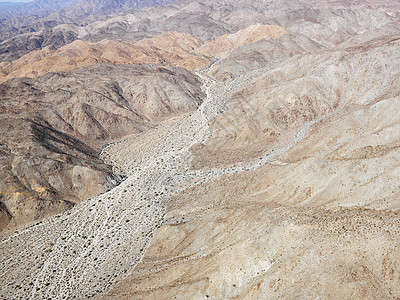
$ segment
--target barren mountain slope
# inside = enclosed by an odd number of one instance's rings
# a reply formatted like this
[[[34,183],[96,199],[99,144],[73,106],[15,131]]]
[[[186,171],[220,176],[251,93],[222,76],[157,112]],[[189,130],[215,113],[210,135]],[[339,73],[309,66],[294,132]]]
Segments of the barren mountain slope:
[[[301,34],[294,34],[289,32],[280,26],[266,25],[253,25],[249,27],[232,34],[225,35],[212,42],[205,44],[195,50],[203,55],[220,58],[216,64],[209,70],[208,74],[220,81],[224,81],[235,78],[249,71],[267,67],[272,68],[282,61],[297,54],[312,53],[324,47]]]
[[[77,35],[70,31],[60,31],[45,30],[41,31],[37,31],[32,33],[27,33],[15,36],[0,43],[0,62],[10,62],[14,60],[18,59],[29,52],[47,47],[53,47],[57,48],[63,46],[72,42],[77,39]]]
[[[59,24],[70,23],[81,25],[85,25],[91,22],[106,18],[107,15],[129,11],[133,11],[145,7],[169,4],[174,2],[174,0],[116,0],[112,1],[90,0],[74,0],[60,1],[36,0],[31,2],[8,8],[3,8],[0,12],[0,40],[4,40],[16,35],[34,31],[50,29]]]
[[[15,16],[21,16],[31,14],[41,14],[39,13],[45,14],[45,12],[50,13],[62,8],[74,4],[79,0],[68,0],[64,1],[56,0],[52,1],[44,0],[38,0],[28,3],[19,3],[19,5],[15,5],[4,8],[1,12],[0,15],[3,18]]]
[[[0,120],[2,172],[0,211],[0,226],[12,226],[19,206],[33,221],[40,212],[56,213],[77,202],[70,210],[18,229],[0,238],[0,297],[30,299],[189,299],[400,299],[400,201],[400,81],[399,3],[385,0],[239,0],[233,1],[187,0],[160,8],[155,7],[89,24],[83,28],[69,23],[58,27],[51,32],[71,33],[83,40],[66,46],[64,52],[50,48],[24,59],[44,63],[50,56],[58,67],[58,62],[71,63],[70,73],[51,73],[35,79],[11,79],[1,84]],[[140,58],[187,68],[102,64],[75,70],[80,63],[135,61],[136,48],[145,49]],[[111,167],[114,174],[125,175],[125,180],[109,191],[81,202],[78,198],[104,187]],[[203,43],[209,43],[208,58],[194,52]],[[86,61],[73,58],[82,51],[77,44],[84,45]],[[23,70],[21,59],[10,72]],[[196,69],[197,63],[207,64],[210,59],[211,66]],[[62,194],[52,199],[38,197],[51,197],[53,191]]]
[[[242,103],[230,109],[214,121],[212,137],[201,152],[205,168],[196,172],[207,176],[198,185],[182,192],[168,202],[163,225],[155,234],[141,263],[125,278],[104,295],[103,299],[184,298],[237,299],[289,299],[293,298],[306,299],[321,297],[325,299],[394,299],[400,296],[398,259],[400,254],[399,186],[397,181],[400,168],[399,133],[400,125],[398,68],[400,43],[394,42],[381,45],[366,52],[363,48],[346,53],[322,52],[311,60],[308,56],[298,57],[246,85]],[[232,97],[228,94],[216,94],[217,89],[211,89],[211,96],[227,101]],[[195,151],[194,164],[200,160]],[[284,69],[286,77],[278,76]],[[232,89],[241,84],[233,82]]]
[[[135,44],[107,40],[96,43],[85,42],[80,40],[75,41],[57,50],[48,47],[38,51],[33,51],[19,59],[11,63],[4,66],[0,71],[0,83],[12,78],[25,77],[29,77],[33,78],[44,75],[50,72],[69,71],[82,67],[88,67],[98,63],[121,64],[155,64],[167,66],[172,66],[183,67],[189,70],[208,64],[207,60],[189,52],[191,50],[200,45],[200,41],[187,34],[183,34],[176,32],[168,32],[151,39],[145,39]]]
[[[284,35],[291,33],[279,26],[273,25],[253,25],[245,29],[239,31],[233,34],[227,34],[220,37],[214,41],[206,44],[196,49],[196,51],[204,55],[213,57],[218,58],[223,58],[227,56],[231,51],[236,49],[245,44],[250,44],[254,43],[263,39],[270,40],[278,39]]]
[[[97,42],[106,39],[125,41],[137,41],[144,38],[153,37],[167,31],[178,31],[190,34],[206,42],[212,41],[224,34],[236,32],[241,29],[257,24],[270,24],[279,25],[296,34],[302,34],[325,46],[332,46],[343,42],[350,38],[368,31],[373,31],[399,18],[399,3],[391,3],[382,6],[380,2],[367,1],[344,3],[340,1],[318,2],[311,4],[305,0],[293,1],[276,0],[272,1],[231,1],[217,2],[205,1],[184,1],[161,7],[144,8],[131,14],[118,16],[110,16],[105,20],[100,21],[97,17],[85,27],[77,26],[73,19],[60,16],[61,21],[49,20],[43,23],[31,25],[20,30],[13,30],[5,37],[0,45],[0,61],[9,61],[17,59],[31,50],[36,50],[48,46],[60,47],[78,38],[83,38],[88,41]],[[86,16],[90,19],[98,15],[89,9]]]
[[[159,299],[163,298],[192,299],[258,299],[262,298],[275,299],[312,299],[320,297],[324,299],[394,299],[399,296],[398,281],[399,233],[398,228],[400,220],[398,214],[384,212],[380,213],[361,209],[342,209],[330,212],[309,209],[279,208],[258,203],[241,201],[235,197],[226,205],[215,205],[211,208],[205,207],[195,212],[182,214],[178,212],[176,218],[166,218],[165,224],[154,237],[140,265],[125,279],[120,282],[101,299]]]
[[[11,11],[4,9],[0,12],[0,48],[0,61],[11,61],[17,59],[33,50],[38,50],[48,46],[56,47],[57,48],[66,45],[79,37],[71,30],[63,31],[52,29],[60,25],[66,24],[70,26],[72,25],[83,26],[93,22],[105,21],[117,13],[125,14],[139,9],[155,5],[163,5],[174,2],[173,0],[123,0],[113,1],[83,0],[55,1],[37,0],[19,6]],[[104,34],[100,40],[105,38]]]
[[[260,76],[238,93],[231,93],[227,100],[232,109],[213,121],[213,137],[204,145],[200,145],[194,150],[199,153],[193,165],[218,165],[218,160],[224,163],[234,163],[249,158],[253,159],[264,153],[283,147],[290,142],[287,137],[301,128],[328,117],[337,112],[342,112],[349,104],[360,105],[366,105],[376,99],[395,97],[400,94],[396,70],[398,62],[395,54],[399,47],[399,42],[394,36],[379,43],[367,52],[365,45],[358,48],[351,48],[347,51],[334,52],[323,50],[309,55],[295,56],[279,65],[271,71]],[[228,84],[234,89],[235,81]],[[253,74],[262,74],[259,70]],[[202,162],[203,151],[205,156]]]
[[[74,73],[52,73],[36,79],[15,79],[0,85],[1,97],[1,114],[0,129],[2,133],[1,145],[2,175],[0,186],[2,211],[8,212],[8,220],[11,226],[27,223],[48,215],[64,211],[75,202],[92,197],[106,190],[116,183],[110,166],[104,164],[99,158],[99,148],[109,141],[152,128],[159,120],[196,109],[201,102],[202,96],[197,79],[191,74],[181,69],[167,69],[145,66],[118,66],[104,65],[80,70]],[[2,229],[7,227],[7,221],[2,221]]]
[[[120,27],[120,31],[115,31],[115,35],[125,39],[136,38],[141,34],[155,34],[152,32],[161,32],[174,30],[188,33],[204,41],[209,42],[227,33],[232,33],[256,24],[268,24],[279,25],[294,33],[301,33],[325,45],[334,45],[341,41],[337,38],[341,36],[343,40],[366,31],[377,29],[399,17],[399,4],[395,3],[385,6],[381,5],[378,9],[366,2],[362,1],[355,5],[347,3],[321,1],[319,5],[314,5],[305,0],[293,1],[280,0],[268,1],[263,0],[259,1],[213,1],[205,0],[203,1],[182,1],[163,7],[154,7],[136,12],[128,18],[132,20],[134,15],[134,22],[126,21],[122,23],[120,18],[115,19],[113,30]],[[97,34],[89,31],[87,38],[94,39]],[[111,26],[112,18],[106,23]]]

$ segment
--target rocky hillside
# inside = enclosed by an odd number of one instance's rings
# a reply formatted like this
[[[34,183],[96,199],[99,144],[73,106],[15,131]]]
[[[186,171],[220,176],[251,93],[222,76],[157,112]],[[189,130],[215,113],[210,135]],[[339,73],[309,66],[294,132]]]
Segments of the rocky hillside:
[[[181,69],[165,69],[148,66],[126,66],[98,65],[71,73],[52,73],[36,79],[14,79],[0,85],[1,109],[0,129],[1,133],[1,163],[0,198],[3,215],[1,229],[31,222],[51,214],[63,212],[78,202],[106,191],[119,183],[120,178],[114,175],[111,166],[106,164],[99,159],[100,150],[106,143],[130,134],[139,133],[154,127],[160,120],[196,109],[202,101],[203,95],[199,88],[199,81],[191,74]]]
[[[18,5],[3,7],[0,13],[0,32],[1,40],[9,38],[17,34],[19,34],[46,29],[50,29],[58,24],[70,23],[82,25],[92,21],[103,19],[108,15],[139,9],[144,7],[148,7],[173,3],[173,0],[118,0],[114,1],[88,0],[69,0],[65,1],[57,0],[53,1],[43,0],[34,0],[34,1]]]
[[[232,298],[250,298],[287,299],[292,298],[357,299],[368,298],[393,299],[399,296],[397,275],[399,271],[397,266],[399,241],[399,189],[396,175],[400,169],[399,136],[400,113],[398,108],[400,92],[396,66],[399,62],[399,42],[390,40],[371,47],[350,48],[346,53],[322,50],[312,55],[295,56],[272,70],[244,75],[226,85],[216,84],[210,88],[207,96],[226,103],[228,110],[211,121],[211,136],[207,142],[192,147],[192,167],[200,178],[196,186],[183,191],[168,201],[163,224],[151,241],[141,263],[125,278],[104,295],[104,299],[181,297],[225,299]]]
[[[220,81],[225,81],[230,79],[234,79],[250,71],[262,68],[271,68],[281,61],[282,61],[297,54],[312,53],[325,47],[300,34],[294,34],[279,26],[275,25],[253,25],[232,34],[227,34],[214,41],[207,43],[196,49],[197,52],[212,58],[217,59],[217,61],[209,71],[209,75]]]
[[[107,1],[95,0],[78,0],[58,1],[37,0],[16,6],[2,8],[0,11],[0,61],[9,61],[17,59],[33,50],[38,50],[48,46],[56,47],[57,48],[67,44],[78,38],[73,32],[61,32],[53,29],[54,27],[64,24],[79,26],[83,26],[101,20],[105,20],[116,14],[152,6],[163,5],[174,2],[173,0],[111,0]]]
[[[51,47],[47,47],[41,50],[31,52],[19,59],[5,65],[0,70],[0,82],[13,78],[26,77],[34,78],[52,72],[71,71],[81,67],[88,67],[100,63],[104,63],[121,65],[126,64],[156,64],[166,66],[172,66],[181,67],[191,70],[208,64],[207,60],[189,52],[201,44],[200,41],[187,34],[183,34],[176,32],[168,32],[151,39],[145,39],[135,44],[129,43],[124,43],[110,40],[94,43],[77,40],[57,50]]]
[[[102,18],[97,11],[112,3],[118,7],[115,12],[124,10],[128,4],[135,8],[134,1],[128,1],[123,5],[118,1],[107,1],[101,4],[96,4],[96,10],[89,9],[85,14],[87,21],[79,23],[74,13],[69,17],[65,16],[66,12],[61,15],[56,14],[53,18],[47,17],[46,21],[25,26],[20,29],[7,29],[1,34],[0,53],[0,61],[11,61],[19,58],[32,50],[38,50],[48,46],[60,47],[76,39],[82,39],[93,42],[98,42],[106,38],[121,41],[137,41],[144,38],[150,38],[167,31],[176,31],[189,34],[205,42],[211,42],[225,34],[234,33],[240,30],[256,24],[273,25],[278,25],[297,35],[301,34],[317,43],[327,47],[332,47],[346,41],[350,38],[376,30],[399,19],[398,4],[394,2],[385,2],[360,0],[355,2],[331,1],[324,0],[311,2],[303,0],[287,1],[283,0],[265,1],[201,1],[187,0],[173,3],[162,7],[156,6],[134,11],[128,14],[120,13]],[[76,4],[78,12],[87,9],[79,8],[82,3],[90,3],[83,1]],[[164,1],[157,4],[167,4],[173,1]],[[104,9],[103,15],[111,11]],[[322,4],[329,2],[329,6]]]
[[[400,240],[399,189],[400,159],[400,48],[399,3],[387,0],[271,0],[201,1],[185,0],[162,7],[156,6],[112,16],[82,25],[65,23],[45,31],[16,36],[0,45],[0,49],[56,33],[75,40],[65,45],[40,45],[18,52],[1,52],[0,117],[0,225],[4,229],[0,243],[0,296],[6,299],[87,299],[400,299]]]

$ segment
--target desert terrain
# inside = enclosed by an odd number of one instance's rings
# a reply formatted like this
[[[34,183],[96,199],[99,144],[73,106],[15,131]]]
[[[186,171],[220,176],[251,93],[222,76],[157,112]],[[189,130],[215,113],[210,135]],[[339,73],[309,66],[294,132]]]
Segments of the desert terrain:
[[[45,1],[37,0],[30,7],[8,8],[1,14],[0,69],[0,297],[7,299],[400,299],[400,76],[400,5],[390,0],[329,0],[191,1],[111,1],[93,8],[88,1],[70,1],[47,8],[46,15],[40,9]],[[26,45],[37,39],[42,40],[28,49]]]

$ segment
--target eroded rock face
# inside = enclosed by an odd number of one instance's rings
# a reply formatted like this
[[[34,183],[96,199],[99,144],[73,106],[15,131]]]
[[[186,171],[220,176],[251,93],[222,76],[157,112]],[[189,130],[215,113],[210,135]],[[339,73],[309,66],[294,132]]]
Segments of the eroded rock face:
[[[2,229],[12,225],[25,224],[52,214],[63,212],[75,203],[106,191],[120,180],[113,174],[111,166],[105,164],[99,159],[100,149],[106,143],[129,134],[139,133],[153,127],[160,120],[193,110],[201,103],[203,95],[199,88],[199,81],[191,74],[181,69],[167,69],[145,66],[120,66],[104,65],[81,70],[74,73],[54,73],[35,79],[15,79],[0,85],[2,118],[0,122],[1,142],[2,179],[0,184]]]

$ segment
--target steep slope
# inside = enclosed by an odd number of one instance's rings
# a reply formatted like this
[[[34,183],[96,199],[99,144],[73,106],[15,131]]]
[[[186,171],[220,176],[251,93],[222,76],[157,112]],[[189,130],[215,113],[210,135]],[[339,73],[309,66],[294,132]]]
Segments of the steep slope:
[[[227,56],[230,52],[238,48],[243,45],[247,44],[251,44],[259,41],[263,39],[268,40],[273,40],[281,37],[284,35],[291,33],[279,26],[273,25],[252,25],[247,28],[239,31],[233,34],[229,34],[221,36],[216,40],[212,42],[206,44],[196,49],[196,51],[204,55],[213,57],[218,58],[223,58]]]
[[[69,208],[78,201],[89,198],[105,191],[117,183],[118,177],[112,176],[112,169],[98,158],[100,148],[109,141],[152,128],[159,120],[194,110],[201,102],[202,94],[199,89],[199,83],[195,77],[186,71],[178,69],[165,69],[148,66],[119,66],[103,65],[81,70],[73,73],[54,73],[35,79],[14,79],[0,85],[1,99],[1,119],[0,123],[2,151],[1,156],[2,163],[0,187],[2,219],[2,229],[12,226],[28,223],[54,213],[59,213]]]
[[[395,58],[393,62],[392,49],[397,49],[398,41],[394,37],[381,42],[365,53],[366,46],[351,48],[347,52],[339,52],[321,51],[308,55],[296,56],[280,64],[272,71],[266,73],[237,93],[227,90],[230,94],[226,103],[233,109],[213,121],[213,137],[204,145],[199,146],[195,151],[200,151],[193,165],[215,165],[220,158],[226,163],[242,161],[245,157],[254,158],[268,151],[281,148],[286,144],[291,143],[287,136],[305,126],[329,116],[334,112],[343,110],[348,104],[365,105],[364,101],[372,101],[373,97],[395,97],[399,92],[393,64],[398,64]],[[262,74],[261,70],[253,72],[253,77]],[[200,163],[202,155],[204,150],[205,161]],[[234,88],[236,83],[232,81],[229,86]]]
[[[87,67],[99,63],[122,64],[157,64],[167,66],[174,66],[181,67],[191,70],[207,64],[207,60],[189,52],[202,43],[188,34],[183,34],[176,32],[168,32],[156,37],[152,39],[145,39],[135,44],[125,43],[114,41],[104,41],[97,43],[86,42],[78,40],[57,50],[50,48],[46,48],[38,51],[34,51],[15,61],[4,66],[0,71],[2,75],[0,82],[13,78],[24,77],[30,77],[32,78],[44,75],[50,72],[67,71],[71,71],[80,67]]]
[[[224,81],[236,78],[240,75],[250,71],[267,67],[271,68],[280,62],[297,54],[312,53],[325,47],[300,34],[294,34],[289,32],[280,26],[270,25],[254,25],[232,34],[225,35],[212,42],[205,44],[195,50],[204,55],[219,58],[218,62],[213,65],[208,74],[220,81]]]
[[[4,41],[0,43],[0,62],[10,62],[20,58],[24,55],[32,51],[40,49],[47,47],[53,47],[58,48],[65,45],[70,43],[77,39],[77,35],[75,33],[68,31],[67,32],[59,31],[44,30],[31,33],[27,33],[16,36]]]

